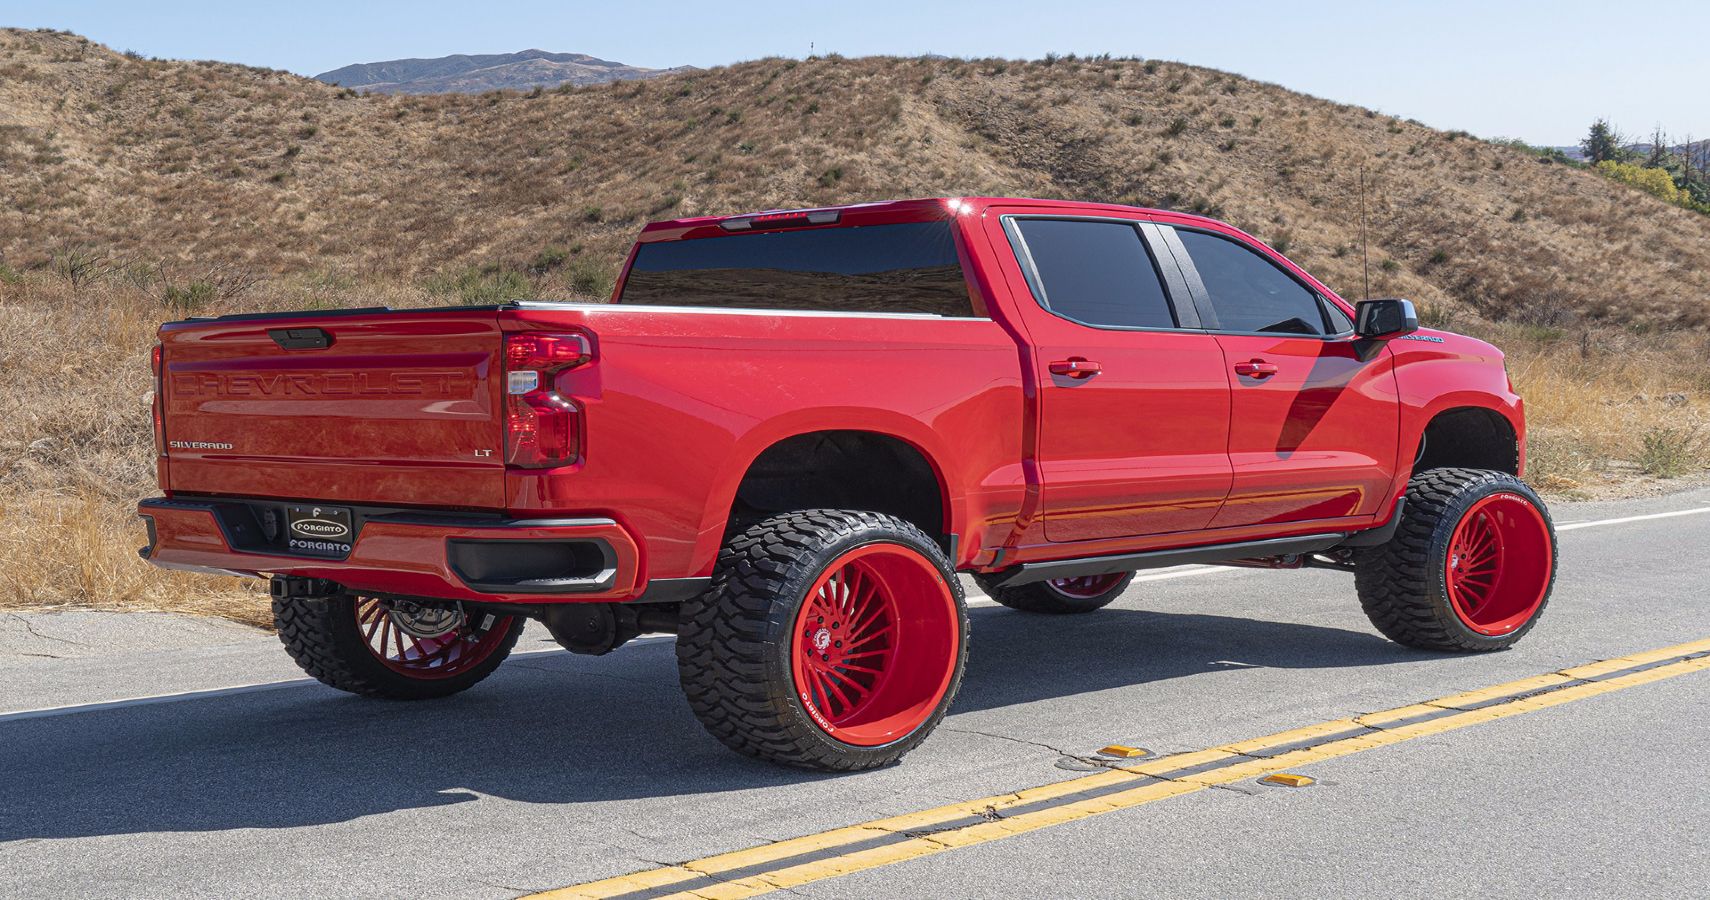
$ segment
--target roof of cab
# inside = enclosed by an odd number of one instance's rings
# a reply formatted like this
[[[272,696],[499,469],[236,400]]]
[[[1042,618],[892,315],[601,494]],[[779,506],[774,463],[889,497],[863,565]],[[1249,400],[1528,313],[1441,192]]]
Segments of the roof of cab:
[[[881,217],[888,213],[917,216],[924,210],[939,210],[946,218],[958,212],[980,212],[991,206],[1037,208],[1090,215],[1129,214],[1164,215],[1183,220],[1211,223],[1216,221],[1205,217],[1176,211],[1129,206],[1118,204],[1027,198],[995,197],[933,197],[815,207],[761,210],[729,215],[687,217],[648,223],[643,229],[644,234],[667,231],[678,234],[730,220],[770,214],[834,210],[841,211],[859,211]]]

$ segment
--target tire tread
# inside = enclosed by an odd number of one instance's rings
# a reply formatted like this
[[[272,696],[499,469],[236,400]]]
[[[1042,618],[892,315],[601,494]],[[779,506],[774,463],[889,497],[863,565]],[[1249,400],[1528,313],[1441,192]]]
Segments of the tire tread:
[[[1365,613],[1381,634],[1397,643],[1429,651],[1474,652],[1507,649],[1533,628],[1550,600],[1548,595],[1528,622],[1513,632],[1499,637],[1477,634],[1460,622],[1446,602],[1434,596],[1443,590],[1441,577],[1433,574],[1434,561],[1440,561],[1439,541],[1445,545],[1455,522],[1447,521],[1460,497],[1489,487],[1515,491],[1537,506],[1549,526],[1548,511],[1532,490],[1516,477],[1499,471],[1461,468],[1435,468],[1415,474],[1409,482],[1401,522],[1392,538],[1383,545],[1355,550],[1355,587]]]
[[[375,659],[360,635],[351,609],[357,598],[341,594],[328,597],[273,598],[272,611],[278,636],[293,660],[310,676],[331,687],[360,696],[406,700],[439,698],[465,690],[485,678],[506,658],[520,636],[523,622],[515,619],[508,634],[487,660],[467,671],[445,679],[412,679],[394,672]]]
[[[791,584],[816,575],[813,559],[832,543],[866,531],[878,539],[895,540],[927,555],[948,577],[959,608],[963,602],[960,587],[936,543],[916,526],[893,516],[873,512],[817,509],[778,514],[755,524],[731,538],[720,552],[709,590],[682,605],[677,650],[680,682],[690,707],[709,733],[737,752],[790,766],[835,771],[870,769],[896,761],[932,732],[951,704],[960,679],[961,661],[947,693],[931,718],[905,738],[879,748],[854,748],[832,741],[793,708],[787,695],[792,689],[771,675],[780,647],[773,637],[782,619],[785,632],[793,631],[794,602],[788,598]],[[965,660],[968,627],[964,614],[959,652]]]

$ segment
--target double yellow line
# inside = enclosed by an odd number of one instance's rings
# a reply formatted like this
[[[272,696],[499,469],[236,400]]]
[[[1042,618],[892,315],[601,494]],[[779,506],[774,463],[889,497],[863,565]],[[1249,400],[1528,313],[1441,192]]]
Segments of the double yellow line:
[[[587,898],[736,900],[991,841],[1357,753],[1575,701],[1710,668],[1709,638],[1599,662],[1379,712],[1330,721],[1264,737],[1127,765],[1108,762],[1104,772],[1034,788],[957,803],[752,848],[536,894],[534,898]]]

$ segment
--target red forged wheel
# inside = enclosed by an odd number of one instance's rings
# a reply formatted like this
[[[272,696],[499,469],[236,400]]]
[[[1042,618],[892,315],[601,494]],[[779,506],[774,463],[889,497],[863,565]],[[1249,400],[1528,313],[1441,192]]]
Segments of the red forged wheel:
[[[1503,492],[1483,497],[1467,510],[1451,536],[1445,563],[1445,586],[1455,612],[1466,626],[1484,635],[1506,635],[1528,621],[1543,602],[1551,582],[1552,550],[1548,527],[1536,506],[1518,494]]]
[[[1388,638],[1406,646],[1437,652],[1485,652],[1509,648],[1533,629],[1547,607],[1556,571],[1557,548],[1549,512],[1541,498],[1517,476],[1499,471],[1446,467],[1415,473],[1410,479],[1399,522],[1386,543],[1354,548],[1355,582],[1361,605],[1375,627]]]
[[[925,740],[947,713],[964,673],[968,628],[961,585],[942,547],[916,525],[880,512],[809,508],[772,515],[731,536],[720,553],[709,590],[683,603],[676,649],[680,680],[692,711],[711,734],[736,751],[780,764],[831,771],[863,771],[894,763]]]
[[[272,609],[279,636],[288,653],[309,675],[332,687],[358,695],[401,700],[417,700],[449,696],[470,688],[490,675],[508,655],[526,624],[521,617],[497,614],[459,604],[439,604],[400,598],[383,599],[340,593],[313,597],[273,597]]]
[[[1082,576],[1050,580],[1044,583],[1051,589],[1068,598],[1080,600],[1088,600],[1102,596],[1133,573],[1113,573],[1104,575]]]
[[[429,606],[402,601],[385,601],[369,597],[359,597],[353,607],[362,639],[375,658],[393,672],[415,679],[441,679],[454,677],[480,665],[506,644],[513,625],[513,617],[482,613],[466,614],[458,607]]]
[[[955,599],[932,562],[907,547],[888,543],[866,545],[847,551],[830,563],[811,587],[796,616],[790,660],[796,693],[816,725],[831,737],[848,745],[877,747],[913,733],[939,708],[956,670],[961,630]]]
[[[1005,607],[1031,613],[1050,614],[1083,614],[1101,609],[1121,596],[1134,577],[1135,572],[1118,572],[1106,574],[1073,576],[1017,585],[1003,585],[1003,573],[973,575],[974,580],[986,594]]]

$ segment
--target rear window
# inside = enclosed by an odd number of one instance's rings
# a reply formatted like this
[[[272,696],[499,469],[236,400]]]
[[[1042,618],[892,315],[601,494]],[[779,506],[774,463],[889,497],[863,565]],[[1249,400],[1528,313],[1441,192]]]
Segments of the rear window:
[[[960,317],[974,315],[948,221],[743,233],[708,238],[640,244],[618,302],[623,304],[931,314]]]

